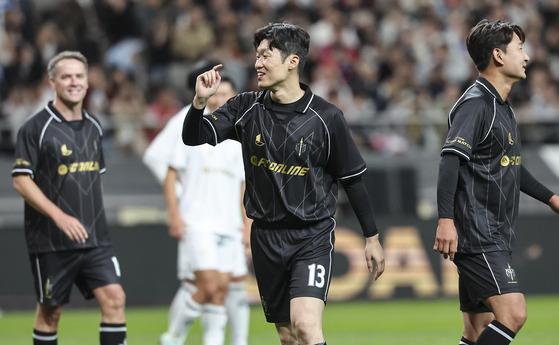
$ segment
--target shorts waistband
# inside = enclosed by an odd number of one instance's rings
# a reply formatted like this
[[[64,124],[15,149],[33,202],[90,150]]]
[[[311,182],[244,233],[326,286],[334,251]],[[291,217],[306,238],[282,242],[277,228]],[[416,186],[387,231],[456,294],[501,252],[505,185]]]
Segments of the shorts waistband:
[[[306,221],[298,219],[285,219],[274,222],[269,222],[255,219],[253,222],[256,227],[267,230],[292,229],[301,229],[309,227],[321,222],[325,220],[320,220]]]

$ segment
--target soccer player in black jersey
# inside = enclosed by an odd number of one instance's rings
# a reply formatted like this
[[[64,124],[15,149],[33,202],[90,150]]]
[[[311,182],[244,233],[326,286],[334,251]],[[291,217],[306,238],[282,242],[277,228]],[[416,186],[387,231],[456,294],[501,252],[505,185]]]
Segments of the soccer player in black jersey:
[[[458,269],[460,308],[463,314],[463,336],[459,344],[498,345],[509,344],[525,322],[527,317],[525,300],[519,279],[512,264],[511,255],[514,246],[520,191],[549,205],[554,212],[559,213],[559,197],[536,180],[522,164],[521,143],[514,112],[506,99],[513,85],[527,76],[525,71],[529,58],[523,48],[525,37],[523,30],[518,26],[506,22],[481,20],[470,32],[467,38],[467,49],[479,72],[479,76],[475,83],[463,94],[450,111],[448,136],[442,150],[437,191],[439,220],[435,239],[434,250],[453,260]]]
[[[376,280],[384,270],[384,256],[369,198],[362,179],[366,166],[350,134],[342,113],[338,108],[313,93],[308,86],[299,82],[309,48],[310,35],[299,27],[285,23],[275,23],[259,29],[254,33],[255,64],[260,92],[245,92],[231,99],[213,113],[203,116],[203,110],[209,97],[216,92],[220,82],[219,65],[197,77],[196,94],[183,126],[183,141],[188,145],[207,143],[215,145],[227,139],[238,140],[242,145],[246,179],[245,206],[248,217],[254,220],[251,235],[251,244],[254,268],[264,311],[268,322],[274,322],[282,344],[325,344],[322,328],[322,318],[331,275],[335,221],[333,217],[337,206],[338,180],[344,186],[366,238],[365,253],[368,268]]]
[[[38,301],[33,336],[34,345],[57,344],[57,329],[63,306],[69,302],[72,287],[75,283],[86,299],[96,298],[101,308],[100,345],[126,345],[125,306],[125,295],[120,282],[120,269],[111,244],[102,198],[100,175],[106,170],[102,150],[102,129],[98,120],[81,108],[88,87],[87,60],[81,53],[65,51],[53,57],[47,66],[50,86],[55,92],[55,99],[42,110],[30,117],[18,132],[14,164],[12,172],[14,187],[25,199],[25,232]]]

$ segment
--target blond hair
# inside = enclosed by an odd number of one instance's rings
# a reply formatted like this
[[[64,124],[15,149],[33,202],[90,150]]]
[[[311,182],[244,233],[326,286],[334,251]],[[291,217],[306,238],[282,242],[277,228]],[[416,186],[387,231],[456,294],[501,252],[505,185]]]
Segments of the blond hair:
[[[49,62],[47,68],[48,74],[51,79],[56,75],[58,62],[65,59],[75,59],[83,63],[85,68],[86,74],[88,70],[88,63],[86,57],[78,51],[63,51],[52,58]]]

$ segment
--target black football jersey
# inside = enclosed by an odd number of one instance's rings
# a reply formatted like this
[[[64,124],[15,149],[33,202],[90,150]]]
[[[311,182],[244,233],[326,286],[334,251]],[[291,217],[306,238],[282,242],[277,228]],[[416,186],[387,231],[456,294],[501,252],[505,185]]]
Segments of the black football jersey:
[[[204,117],[205,125],[209,126],[213,133],[214,145],[226,139],[232,139],[240,141],[242,145],[246,182],[245,206],[248,216],[258,221],[280,224],[306,223],[324,219],[333,216],[337,207],[338,180],[349,179],[363,174],[367,167],[351,136],[346,122],[341,111],[337,107],[311,92],[310,88],[302,84],[305,94],[296,104],[285,105],[285,109],[295,109],[291,114],[279,116],[273,109],[269,91],[243,93],[231,99],[223,106]]]
[[[459,236],[458,252],[467,253],[478,253],[494,251],[511,251],[515,240],[515,227],[518,214],[522,163],[520,134],[518,130],[514,112],[508,102],[503,101],[492,85],[481,76],[461,97],[452,108],[449,115],[449,131],[441,154],[455,154],[461,157],[463,162],[460,166],[458,186],[455,196],[455,223]]]
[[[48,252],[110,245],[110,238],[103,203],[100,175],[106,171],[101,142],[103,134],[99,121],[84,111],[82,121],[66,121],[50,102],[45,108],[29,118],[18,132],[12,175],[29,174],[37,185],[48,198],[66,213],[78,219],[85,227],[89,236],[85,244],[73,242],[60,230],[52,220],[25,203],[25,231],[28,248],[30,253]]]

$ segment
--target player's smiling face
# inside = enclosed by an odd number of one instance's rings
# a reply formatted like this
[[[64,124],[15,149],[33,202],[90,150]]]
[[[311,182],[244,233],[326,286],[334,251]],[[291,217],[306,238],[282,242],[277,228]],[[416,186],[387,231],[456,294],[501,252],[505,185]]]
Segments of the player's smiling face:
[[[87,72],[83,63],[76,59],[61,59],[56,66],[55,76],[49,80],[51,87],[56,91],[56,97],[64,103],[69,105],[73,104],[77,104],[81,102],[85,96],[88,86]]]
[[[529,57],[523,48],[523,44],[518,36],[519,35],[514,34],[512,41],[507,45],[507,50],[504,56],[505,61],[503,66],[504,72],[507,76],[518,80],[526,78],[526,66],[529,60]]]
[[[273,90],[275,86],[280,84],[287,79],[289,70],[288,65],[288,59],[282,59],[280,49],[270,49],[268,40],[263,40],[256,50],[256,58],[255,67],[257,74],[258,86],[261,88]]]

